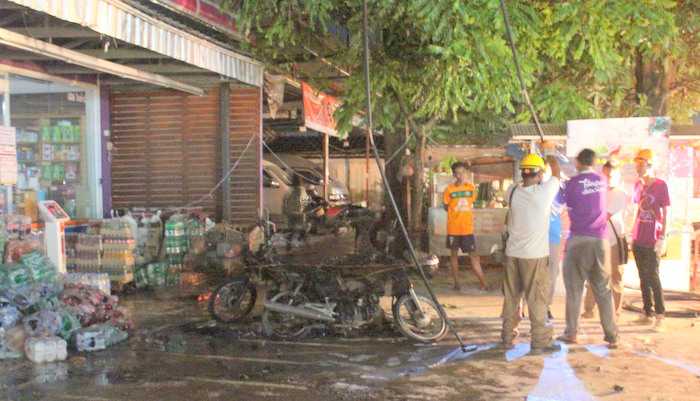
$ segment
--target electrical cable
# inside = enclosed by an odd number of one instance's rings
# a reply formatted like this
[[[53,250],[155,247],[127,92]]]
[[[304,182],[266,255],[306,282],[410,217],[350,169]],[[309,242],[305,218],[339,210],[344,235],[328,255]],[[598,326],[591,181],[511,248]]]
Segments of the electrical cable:
[[[408,246],[411,258],[422,279],[431,298],[435,304],[442,319],[444,319],[448,327],[453,333],[460,345],[462,351],[466,353],[468,349],[461,337],[454,327],[434,292],[424,271],[418,259],[416,252],[398,208],[396,201],[391,190],[384,170],[382,167],[379,152],[372,133],[373,127],[372,104],[369,62],[368,9],[367,0],[363,0],[363,41],[364,53],[363,60],[365,84],[365,92],[367,104],[367,128],[369,135],[370,143],[378,169],[380,173],[385,191],[389,199],[405,240]]]
[[[218,189],[230,176],[233,172],[238,166],[242,159],[245,154],[250,147],[257,135],[252,135],[244,149],[241,153],[236,161],[231,168],[217,184],[205,195],[194,201],[189,203],[183,207],[177,208],[169,208],[164,211],[177,211],[181,210],[190,209],[207,199],[213,198],[213,195]]]
[[[415,135],[411,132],[402,145],[392,154],[390,158],[385,161],[385,166],[391,163],[409,143],[412,138]]]
[[[516,73],[524,99],[531,113],[539,135],[542,142],[544,142],[544,133],[535,109],[531,102],[522,74],[520,65],[512,33],[508,11],[504,0],[500,0],[500,5],[503,15],[505,24],[506,34],[511,50]]]

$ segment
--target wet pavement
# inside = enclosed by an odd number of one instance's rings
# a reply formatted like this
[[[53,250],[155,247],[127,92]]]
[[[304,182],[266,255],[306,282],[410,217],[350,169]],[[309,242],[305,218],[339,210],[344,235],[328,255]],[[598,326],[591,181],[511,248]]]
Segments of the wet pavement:
[[[477,348],[466,353],[459,352],[456,340],[450,335],[437,345],[415,345],[390,329],[374,335],[349,338],[319,337],[296,342],[270,341],[259,335],[260,327],[256,320],[237,325],[218,325],[207,316],[205,305],[190,294],[162,291],[127,295],[120,301],[132,312],[137,328],[128,341],[101,352],[72,354],[66,362],[36,365],[26,360],[0,360],[0,398],[10,400],[322,400],[520,400],[577,401],[600,400],[699,400],[700,392],[700,323],[692,319],[668,319],[668,332],[659,334],[630,322],[638,316],[624,311],[620,323],[622,345],[619,349],[609,350],[604,346],[602,332],[596,320],[583,320],[579,345],[563,347],[561,351],[540,355],[529,354],[528,323],[521,324],[521,336],[516,347],[507,351],[498,346],[501,299],[498,292],[451,292],[446,276],[438,276],[435,281],[441,301],[464,339]],[[553,312],[557,318],[563,317],[563,299],[558,299]],[[563,319],[555,319],[555,334],[563,332]],[[499,271],[490,270],[490,281],[497,282]]]

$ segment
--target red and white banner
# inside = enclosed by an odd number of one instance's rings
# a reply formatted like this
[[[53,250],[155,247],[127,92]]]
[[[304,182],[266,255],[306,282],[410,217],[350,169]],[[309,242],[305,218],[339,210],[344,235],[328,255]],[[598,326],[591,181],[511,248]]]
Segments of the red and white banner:
[[[340,101],[335,97],[316,91],[308,84],[302,83],[303,102],[304,112],[304,124],[307,128],[334,136],[338,136],[336,122],[334,118],[334,114],[336,110],[340,105]]]

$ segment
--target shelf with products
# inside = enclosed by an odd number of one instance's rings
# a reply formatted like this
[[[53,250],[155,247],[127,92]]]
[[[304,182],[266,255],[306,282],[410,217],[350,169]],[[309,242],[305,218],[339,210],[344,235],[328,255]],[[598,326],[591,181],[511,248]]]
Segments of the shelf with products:
[[[15,204],[32,217],[36,216],[35,210],[37,201],[48,199],[57,200],[72,217],[76,217],[76,195],[82,180],[81,168],[83,163],[83,136],[85,124],[85,115],[75,114],[38,113],[33,115],[13,113],[11,117],[16,130],[18,171],[18,179]]]

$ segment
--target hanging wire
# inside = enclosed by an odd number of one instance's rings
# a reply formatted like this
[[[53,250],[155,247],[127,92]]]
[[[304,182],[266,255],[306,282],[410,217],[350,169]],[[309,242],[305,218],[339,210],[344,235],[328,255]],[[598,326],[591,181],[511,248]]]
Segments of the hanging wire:
[[[384,189],[391,203],[395,215],[404,238],[408,246],[411,259],[420,275],[431,298],[437,307],[441,318],[445,320],[449,328],[453,333],[460,345],[462,351],[467,353],[468,348],[463,341],[461,337],[452,324],[433,290],[427,277],[419,261],[414,247],[398,208],[397,204],[390,187],[384,170],[382,167],[379,152],[372,134],[373,130],[372,101],[369,62],[368,11],[367,0],[363,0],[363,40],[364,54],[363,58],[365,85],[365,92],[367,104],[367,129],[369,133],[370,144],[374,154],[374,158],[381,176]]]
[[[183,207],[177,208],[169,208],[164,210],[169,211],[177,211],[181,210],[190,209],[202,202],[209,199],[212,199],[214,194],[223,183],[230,177],[233,172],[238,166],[246,153],[250,147],[257,135],[252,135],[244,149],[239,156],[231,168],[217,184],[206,194],[194,201],[189,203]]]

